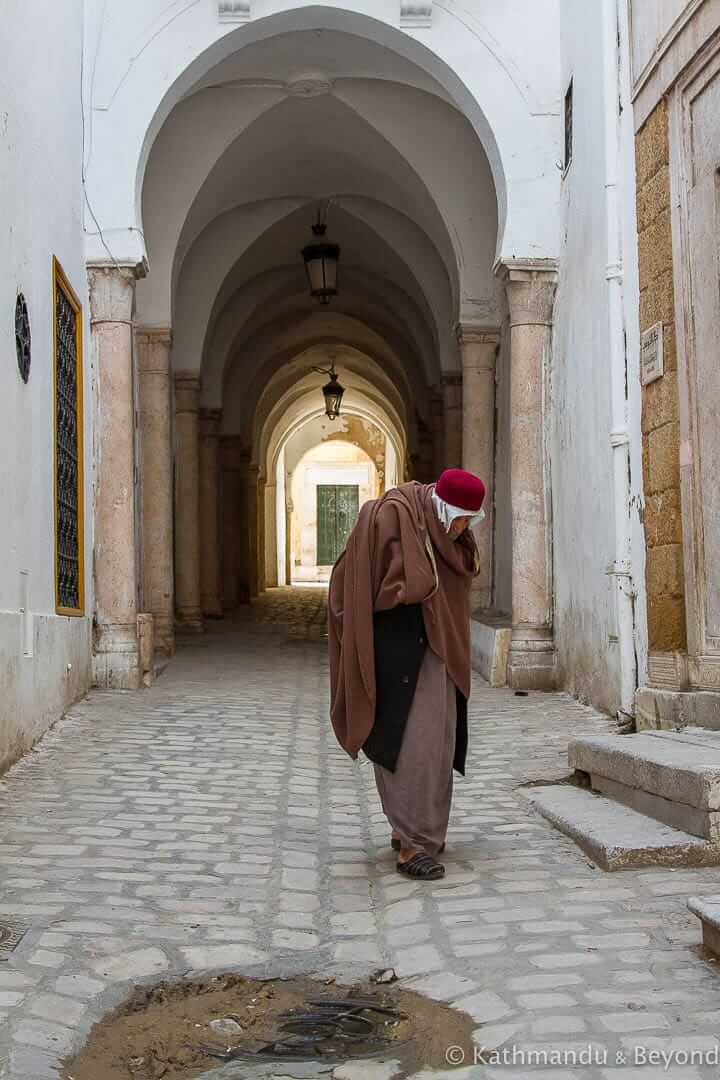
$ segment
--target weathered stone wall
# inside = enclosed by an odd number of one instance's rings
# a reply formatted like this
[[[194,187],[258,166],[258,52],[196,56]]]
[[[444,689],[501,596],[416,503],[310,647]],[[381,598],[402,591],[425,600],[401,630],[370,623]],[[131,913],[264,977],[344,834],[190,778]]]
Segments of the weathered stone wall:
[[[637,204],[639,242],[640,332],[660,321],[663,325],[665,375],[642,390],[643,469],[645,498],[645,528],[647,551],[646,574],[649,650],[660,652],[685,651],[686,645],[685,602],[680,492],[678,391],[674,303],[667,104],[662,99],[636,136]]]

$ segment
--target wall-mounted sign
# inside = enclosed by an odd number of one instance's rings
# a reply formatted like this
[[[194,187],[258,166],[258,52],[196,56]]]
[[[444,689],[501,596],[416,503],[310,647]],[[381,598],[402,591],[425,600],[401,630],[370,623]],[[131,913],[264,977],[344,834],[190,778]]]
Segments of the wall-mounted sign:
[[[644,386],[662,377],[664,373],[663,346],[663,324],[658,322],[641,334],[641,381]]]

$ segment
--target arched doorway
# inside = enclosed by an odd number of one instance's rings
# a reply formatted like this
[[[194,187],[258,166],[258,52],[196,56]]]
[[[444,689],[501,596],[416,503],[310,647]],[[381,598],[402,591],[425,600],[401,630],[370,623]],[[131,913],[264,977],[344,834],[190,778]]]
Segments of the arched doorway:
[[[94,272],[96,302],[115,287],[134,299],[140,402],[138,536],[157,538],[143,548],[135,604],[152,612],[162,645],[171,651],[174,625],[200,632],[204,619],[232,609],[283,579],[278,536],[288,527],[280,505],[278,462],[287,451],[288,432],[318,413],[319,378],[308,373],[334,353],[347,385],[346,416],[378,424],[392,444],[398,478],[432,479],[443,466],[464,464],[485,476],[490,492],[487,519],[478,535],[483,567],[475,602],[513,609],[516,665],[532,669],[526,681],[546,679],[553,660],[542,424],[544,362],[554,284],[549,223],[538,210],[551,197],[533,151],[536,203],[528,213],[528,183],[516,181],[529,127],[526,89],[509,88],[507,63],[496,55],[483,72],[469,72],[452,35],[440,33],[434,51],[382,21],[351,11],[317,5],[277,13],[212,38],[199,25],[196,41],[188,31],[197,13],[169,31],[185,41],[184,61],[174,70],[153,67],[154,38],[117,88],[111,109],[122,119],[135,177],[108,176],[98,199],[108,220],[126,218],[123,262],[150,267],[142,281],[106,262]],[[341,248],[339,293],[329,307],[319,307],[309,294],[300,253],[320,207],[326,209],[330,236]],[[101,610],[99,640],[133,655],[127,618]],[[513,403],[523,435],[511,443],[511,366],[523,391]],[[96,156],[112,161],[102,120]],[[518,512],[511,529],[510,459]],[[100,559],[98,573],[113,576],[113,565]],[[166,496],[174,472],[174,508]],[[498,275],[497,254],[510,256]],[[513,558],[494,557],[512,546]],[[511,90],[501,109],[501,87]]]

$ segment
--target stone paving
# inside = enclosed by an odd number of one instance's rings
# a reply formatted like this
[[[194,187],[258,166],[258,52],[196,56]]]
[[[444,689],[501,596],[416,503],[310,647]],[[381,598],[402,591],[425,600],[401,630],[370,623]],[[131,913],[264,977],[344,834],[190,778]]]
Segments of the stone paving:
[[[232,968],[259,975],[316,972],[350,978],[378,967],[394,966],[404,984],[467,1010],[477,1023],[476,1042],[490,1049],[503,1045],[513,1064],[473,1065],[473,1046],[464,1047],[465,1066],[432,1073],[433,1077],[656,1080],[667,1075],[683,1080],[718,1076],[716,1064],[683,1064],[690,1050],[712,1062],[720,1030],[720,973],[700,947],[700,924],[685,909],[687,895],[720,892],[720,870],[602,872],[534,813],[523,796],[523,784],[565,776],[568,736],[608,730],[609,721],[561,695],[518,696],[477,683],[471,705],[471,748],[467,779],[457,781],[444,881],[427,885],[398,878],[368,762],[352,763],[337,747],[328,724],[323,593],[317,589],[275,590],[238,619],[184,645],[153,689],[135,693],[94,692],[0,781],[0,917],[24,920],[30,929],[16,951],[0,966],[0,1075],[7,1080],[46,1080],[60,1075],[58,1062],[133,983],[162,976]],[[392,1068],[354,1064],[334,1069],[335,1080],[369,1080],[392,1075]],[[252,1075],[295,1077],[334,1073],[321,1063],[260,1069]],[[206,1074],[215,1080],[252,1074],[235,1065]],[[674,1055],[671,1065],[645,1064],[652,1051]]]

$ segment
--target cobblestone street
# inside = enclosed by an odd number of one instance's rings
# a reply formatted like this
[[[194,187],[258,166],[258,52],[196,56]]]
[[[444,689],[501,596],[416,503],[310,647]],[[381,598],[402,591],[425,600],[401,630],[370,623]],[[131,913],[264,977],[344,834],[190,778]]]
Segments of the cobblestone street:
[[[404,984],[470,1012],[477,1024],[477,1044],[579,1052],[592,1043],[608,1062],[570,1068],[472,1066],[472,1047],[466,1047],[467,1067],[432,1075],[552,1078],[694,1078],[718,1075],[712,1066],[634,1066],[634,1047],[712,1051],[720,1030],[720,974],[700,948],[701,924],[685,910],[687,896],[720,891],[720,870],[653,870],[603,874],[569,841],[536,816],[523,798],[523,784],[566,776],[566,742],[572,733],[608,730],[609,722],[561,695],[517,696],[477,683],[471,705],[471,752],[466,780],[457,779],[444,882],[428,884],[398,878],[368,762],[352,763],[337,747],[328,721],[323,592],[313,589],[271,591],[243,617],[184,644],[153,688],[137,693],[93,692],[0,782],[0,918],[23,920],[29,932],[0,967],[3,1078],[38,1080],[60,1076],[58,1061],[82,1042],[90,1026],[138,980],[220,968],[271,976],[305,971],[348,977],[380,967],[394,966]],[[285,1064],[275,1076],[332,1075],[332,1066],[295,1067]],[[375,1077],[364,1067],[335,1071],[339,1077]],[[238,1067],[212,1075],[246,1076]]]

